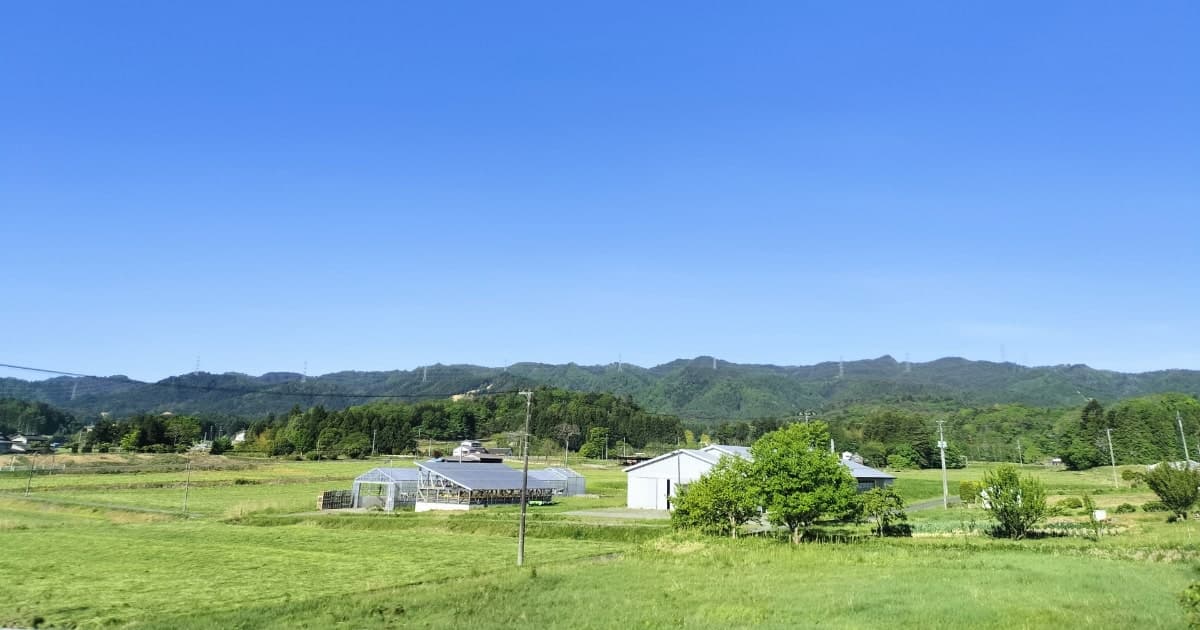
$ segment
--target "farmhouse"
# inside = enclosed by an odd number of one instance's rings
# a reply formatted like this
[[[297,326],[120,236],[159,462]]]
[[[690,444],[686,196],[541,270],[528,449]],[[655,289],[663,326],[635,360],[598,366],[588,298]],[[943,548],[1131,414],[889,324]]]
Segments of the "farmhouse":
[[[627,478],[627,507],[638,509],[671,509],[671,497],[675,496],[678,488],[693,482],[714,468],[721,458],[729,456],[750,459],[750,448],[742,446],[722,445],[712,445],[699,449],[679,449],[626,468]],[[842,464],[847,467],[858,482],[858,490],[862,492],[878,487],[890,486],[895,478],[888,474],[856,462],[848,458],[842,458]]]
[[[11,438],[9,449],[13,452],[23,453],[35,451],[41,449],[49,448],[51,440],[51,436],[31,434],[17,434]]]
[[[468,510],[498,504],[520,503],[523,476],[522,472],[501,463],[467,462],[430,460],[417,463],[417,485],[415,507],[416,512],[435,510]],[[551,501],[555,488],[531,474],[528,480],[528,499],[532,501]]]

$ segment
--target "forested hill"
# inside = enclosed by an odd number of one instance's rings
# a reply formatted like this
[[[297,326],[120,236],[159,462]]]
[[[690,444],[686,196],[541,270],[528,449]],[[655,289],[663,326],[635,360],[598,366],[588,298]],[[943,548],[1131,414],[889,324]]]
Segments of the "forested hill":
[[[1111,401],[1158,392],[1200,393],[1200,371],[1174,370],[1132,374],[1092,369],[1084,365],[1037,367],[953,358],[907,364],[886,356],[875,359],[796,366],[736,364],[705,357],[675,361],[650,368],[616,364],[593,366],[522,363],[500,369],[468,365],[435,365],[408,371],[342,372],[307,378],[299,374],[278,372],[261,375],[192,373],[145,384],[122,377],[92,378],[62,377],[39,381],[0,378],[0,396],[43,401],[87,417],[105,410],[116,415],[157,411],[252,416],[319,404],[336,409],[391,396],[404,400],[434,399],[471,391],[505,391],[540,386],[628,395],[651,412],[675,414],[698,421],[737,419],[785,415],[835,405],[914,398],[941,399],[969,404],[1016,403],[1046,407],[1075,406],[1087,398]]]

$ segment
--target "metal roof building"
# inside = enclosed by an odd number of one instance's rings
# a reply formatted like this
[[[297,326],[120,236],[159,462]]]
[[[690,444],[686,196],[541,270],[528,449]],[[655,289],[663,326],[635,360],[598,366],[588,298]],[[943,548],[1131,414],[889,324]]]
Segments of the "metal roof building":
[[[410,506],[415,503],[417,495],[418,470],[414,468],[379,467],[371,470],[357,477],[352,484],[352,508],[366,508],[378,506],[388,511],[392,511],[398,506],[405,505]]]
[[[579,496],[585,494],[585,478],[580,474],[572,469],[559,467],[550,467],[545,469],[535,470],[529,470],[530,478],[537,478],[554,489],[555,494],[565,496]]]
[[[497,504],[520,503],[523,473],[501,463],[465,462],[431,460],[417,463],[417,495],[415,505],[416,511],[439,510],[465,510]],[[555,489],[543,481],[534,477],[531,472],[528,481],[528,500],[550,501]]]
[[[715,467],[722,457],[739,457],[748,460],[752,459],[749,447],[725,445],[711,445],[699,450],[685,449],[676,450],[624,469],[628,476],[627,491],[627,507],[646,509],[671,509],[671,502],[679,487],[692,483]],[[859,493],[894,483],[894,476],[844,458],[841,462],[857,480]]]

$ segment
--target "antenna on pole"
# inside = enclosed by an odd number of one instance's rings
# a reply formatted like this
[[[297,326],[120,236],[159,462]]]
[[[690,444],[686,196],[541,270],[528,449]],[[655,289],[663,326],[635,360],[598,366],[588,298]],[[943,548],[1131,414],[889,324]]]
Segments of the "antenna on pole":
[[[943,493],[943,505],[944,509],[948,509],[948,484],[946,468],[945,451],[947,444],[945,440],[943,431],[945,420],[937,420],[939,436],[938,442],[938,446],[940,453]]]
[[[304,383],[307,381],[307,360],[305,360],[303,366],[302,377],[301,382]]]
[[[193,374],[194,373],[199,373],[200,371],[200,357],[198,354],[195,361],[194,370]]]
[[[715,371],[717,368],[717,360],[715,356],[713,356],[712,359],[712,369]]]
[[[909,356],[909,353],[905,352],[904,371],[906,373],[911,373],[911,364]]]
[[[618,359],[618,372],[622,372],[623,370],[623,357],[619,352]]]
[[[77,380],[73,383],[72,388],[71,394],[70,396],[70,400],[75,400],[76,396],[77,388],[78,384],[78,380]]]
[[[838,368],[838,379],[844,379],[844,364],[843,357],[839,357]]]
[[[423,366],[422,369],[422,383],[428,382],[427,381],[427,366]]]

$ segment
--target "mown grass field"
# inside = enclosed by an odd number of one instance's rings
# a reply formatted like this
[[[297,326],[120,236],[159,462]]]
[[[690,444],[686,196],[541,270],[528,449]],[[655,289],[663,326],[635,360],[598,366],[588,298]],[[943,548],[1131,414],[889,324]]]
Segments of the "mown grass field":
[[[913,538],[792,546],[770,538],[716,539],[671,531],[667,521],[575,517],[570,512],[623,506],[625,477],[616,466],[577,465],[595,496],[568,499],[531,512],[526,568],[514,567],[517,511],[509,506],[464,514],[315,513],[318,491],[346,487],[355,475],[383,462],[284,462],[227,460],[191,473],[187,517],[180,513],[185,472],[142,465],[148,472],[36,475],[25,498],[26,477],[0,474],[0,539],[11,552],[0,557],[0,626],[213,628],[525,626],[586,628],[751,626],[1060,628],[1065,627],[1187,627],[1178,594],[1200,575],[1200,526],[1194,522],[1167,524],[1163,513],[1120,514],[1098,542],[1083,537],[1078,510],[1050,519],[1066,535],[1014,542],[986,537],[987,515],[977,507],[912,511]],[[1090,490],[1101,508],[1152,500],[1145,488],[1113,488],[1109,469],[1076,473],[1027,467],[1052,489],[1051,501]],[[900,472],[897,486],[911,503],[941,497],[940,471]],[[959,480],[981,478],[986,466],[950,471],[952,495]],[[861,534],[866,528],[840,527],[836,530]]]

